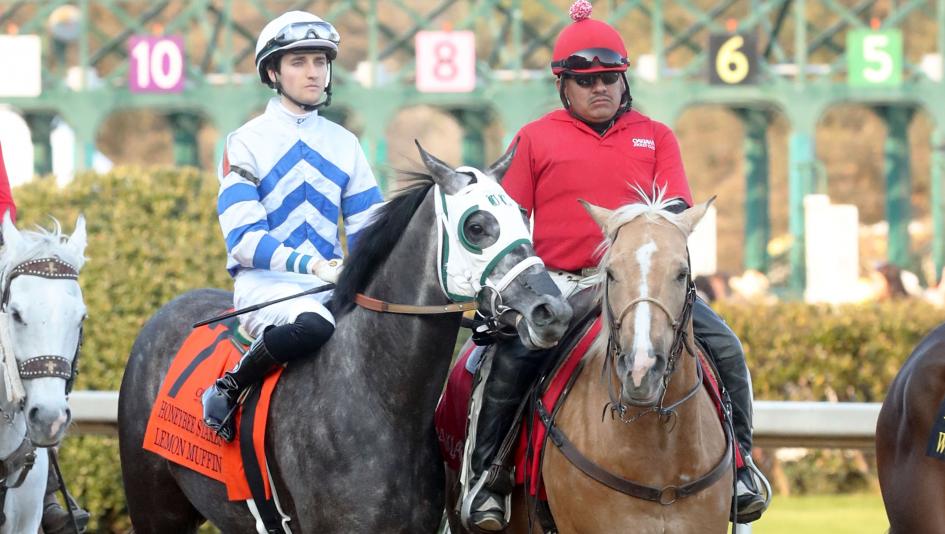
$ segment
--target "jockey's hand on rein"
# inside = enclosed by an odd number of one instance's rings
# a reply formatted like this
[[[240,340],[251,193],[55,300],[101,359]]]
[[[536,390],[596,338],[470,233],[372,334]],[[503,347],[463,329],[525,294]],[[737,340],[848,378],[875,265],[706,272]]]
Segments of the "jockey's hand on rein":
[[[311,262],[308,267],[309,273],[316,276],[322,280],[329,283],[336,283],[343,268],[343,261],[339,259],[333,259],[329,260],[319,260]]]

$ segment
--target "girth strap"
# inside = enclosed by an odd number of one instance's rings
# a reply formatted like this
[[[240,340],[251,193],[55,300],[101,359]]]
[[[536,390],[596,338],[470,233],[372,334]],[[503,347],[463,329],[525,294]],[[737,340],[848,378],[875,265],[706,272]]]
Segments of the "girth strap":
[[[537,408],[540,417],[548,432],[549,437],[555,445],[570,462],[584,473],[600,483],[626,495],[666,505],[672,504],[679,499],[694,495],[718,482],[725,473],[731,469],[732,455],[732,432],[729,425],[723,425],[726,441],[725,453],[715,467],[708,473],[695,481],[681,486],[669,485],[662,488],[647,486],[612,474],[581,453],[560,429],[556,427],[550,415],[539,399]]]

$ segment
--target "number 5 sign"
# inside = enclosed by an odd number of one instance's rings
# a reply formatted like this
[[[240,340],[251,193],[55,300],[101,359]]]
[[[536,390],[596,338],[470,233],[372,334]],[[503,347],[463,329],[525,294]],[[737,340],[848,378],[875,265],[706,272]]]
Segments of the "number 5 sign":
[[[881,31],[857,30],[847,33],[847,52],[848,84],[853,87],[898,86],[902,83],[903,57],[903,46],[902,35],[899,30],[885,30]]]
[[[168,36],[158,37],[137,35],[129,37],[128,44],[130,62],[129,75],[129,90],[134,93],[160,93],[181,92],[183,88],[184,72],[183,40],[181,36]]]
[[[470,92],[474,90],[476,81],[475,62],[475,39],[472,31],[421,31],[416,34],[415,42],[416,56],[416,87],[419,92]]]

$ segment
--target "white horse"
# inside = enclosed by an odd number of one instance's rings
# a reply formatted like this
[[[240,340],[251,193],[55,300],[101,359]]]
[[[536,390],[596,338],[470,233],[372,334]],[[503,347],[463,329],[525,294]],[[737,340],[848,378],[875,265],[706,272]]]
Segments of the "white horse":
[[[35,449],[57,445],[62,438],[71,419],[66,390],[74,378],[74,365],[81,339],[81,327],[87,311],[77,279],[85,259],[86,234],[84,217],[79,216],[72,236],[63,235],[57,222],[53,230],[19,231],[5,213],[2,224],[3,247],[0,252],[0,418],[0,493],[3,516],[0,534],[38,532],[41,519],[48,467],[47,451]]]

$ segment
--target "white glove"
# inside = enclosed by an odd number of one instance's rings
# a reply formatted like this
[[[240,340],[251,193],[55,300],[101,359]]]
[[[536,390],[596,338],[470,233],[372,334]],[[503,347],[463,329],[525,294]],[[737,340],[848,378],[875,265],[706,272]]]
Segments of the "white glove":
[[[309,263],[309,273],[316,276],[326,282],[331,283],[336,283],[339,277],[343,267],[343,262],[339,259],[334,259],[330,260],[317,260]]]

